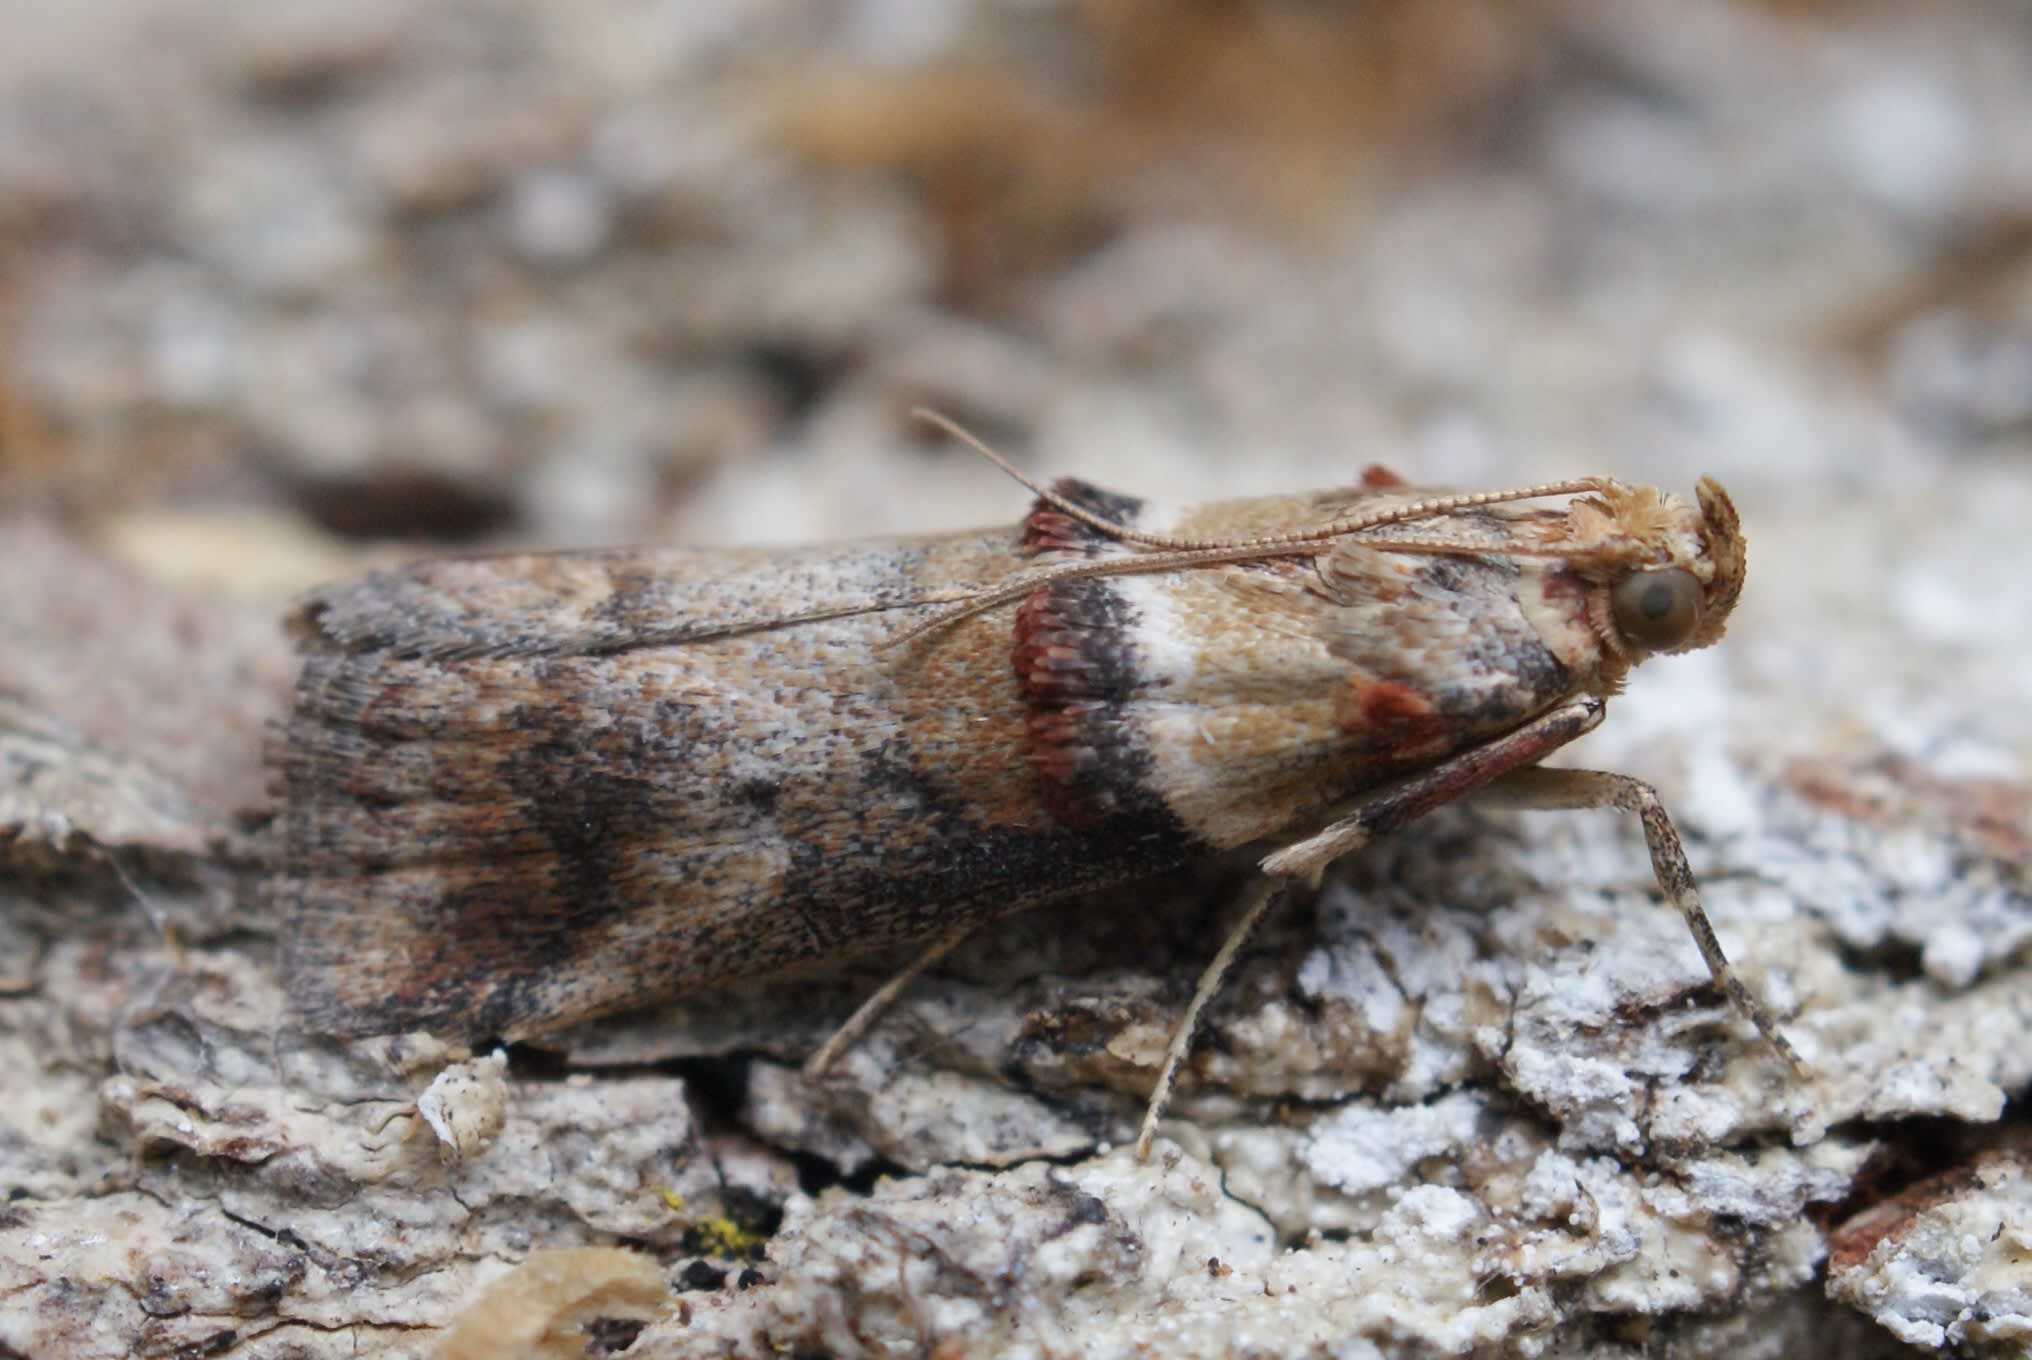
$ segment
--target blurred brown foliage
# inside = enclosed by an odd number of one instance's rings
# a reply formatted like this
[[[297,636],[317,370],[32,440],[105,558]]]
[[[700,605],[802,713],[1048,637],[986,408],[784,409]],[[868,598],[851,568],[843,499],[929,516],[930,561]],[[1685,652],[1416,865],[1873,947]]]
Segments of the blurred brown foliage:
[[[1024,274],[1064,262],[1129,218],[1165,213],[1247,212],[1261,225],[1300,230],[1325,218],[1386,153],[1413,153],[1422,138],[1445,133],[1466,112],[1524,76],[1559,24],[1560,7],[1535,0],[1411,0],[1382,4],[1231,0],[1082,0],[1060,42],[1021,44],[1001,34],[977,34],[970,55],[903,74],[801,71],[779,103],[780,127],[789,144],[819,164],[893,172],[920,189],[943,244],[946,301],[991,311]]]

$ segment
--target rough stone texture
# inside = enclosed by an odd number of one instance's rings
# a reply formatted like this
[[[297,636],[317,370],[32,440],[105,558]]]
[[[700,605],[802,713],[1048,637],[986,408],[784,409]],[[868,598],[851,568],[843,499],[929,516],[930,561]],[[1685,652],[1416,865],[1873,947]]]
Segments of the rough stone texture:
[[[2021,550],[2032,505],[2032,42],[2014,5],[1440,5],[958,4],[461,0],[439,5],[98,1],[0,12],[0,1252],[0,1356],[425,1356],[461,1314],[498,1352],[696,1355],[2005,1355],[2032,1352],[2023,1096],[2032,1077],[2032,597]],[[1245,864],[1217,865],[988,929],[928,977],[817,1087],[795,1065],[880,970],[700,998],[494,1057],[417,1035],[333,1045],[278,1028],[260,746],[290,671],[275,621],[290,590],[413,544],[800,539],[1011,520],[1023,494],[907,420],[919,401],[974,423],[1032,469],[1183,499],[1335,482],[1378,460],[1422,481],[1487,487],[1591,470],[1684,489],[1715,472],[1745,511],[1750,586],[1722,647],[1647,667],[1570,759],[1654,780],[1680,825],[1725,944],[1813,1067],[1795,1079],[1718,1000],[1680,923],[1658,903],[1636,829],[1611,815],[1445,812],[1360,856],[1253,940],[1213,1012],[1151,1162],[1125,1151],[1169,1028],[1235,908]],[[649,1324],[640,1262],[549,1249],[641,1250],[671,1291]]]

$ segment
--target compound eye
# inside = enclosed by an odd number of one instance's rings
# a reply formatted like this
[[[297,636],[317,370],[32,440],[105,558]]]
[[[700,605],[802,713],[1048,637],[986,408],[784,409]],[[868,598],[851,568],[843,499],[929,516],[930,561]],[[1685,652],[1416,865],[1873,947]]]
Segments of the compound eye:
[[[1611,603],[1615,625],[1627,641],[1651,651],[1669,651],[1687,642],[1701,621],[1704,593],[1697,579],[1680,567],[1640,571],[1619,582],[1612,590]]]

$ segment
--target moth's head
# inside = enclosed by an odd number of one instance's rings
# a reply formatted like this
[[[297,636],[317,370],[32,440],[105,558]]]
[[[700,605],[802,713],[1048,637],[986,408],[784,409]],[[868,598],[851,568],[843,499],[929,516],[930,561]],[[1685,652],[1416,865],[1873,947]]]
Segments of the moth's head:
[[[1744,584],[1745,554],[1739,518],[1728,496],[1713,478],[1701,479],[1692,504],[1652,488],[1612,484],[1570,503],[1561,534],[1565,569],[1584,585],[1586,620],[1608,656],[1627,665],[1653,654],[1681,652],[1709,645],[1721,637]]]

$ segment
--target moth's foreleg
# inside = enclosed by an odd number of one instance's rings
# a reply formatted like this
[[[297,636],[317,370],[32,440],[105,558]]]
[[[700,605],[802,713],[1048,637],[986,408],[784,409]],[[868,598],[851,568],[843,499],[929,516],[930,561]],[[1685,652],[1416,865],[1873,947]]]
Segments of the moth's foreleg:
[[[1516,769],[1530,765],[1598,725],[1604,709],[1601,700],[1587,697],[1554,710],[1506,734],[1459,753],[1361,802],[1352,812],[1312,836],[1268,855],[1260,865],[1267,874],[1316,882],[1329,863],[1439,807],[1461,799]]]
[[[1805,1064],[1780,1031],[1773,1015],[1739,978],[1726,956],[1703,906],[1679,835],[1652,786],[1625,775],[1590,770],[1527,768],[1513,771],[1478,792],[1476,802],[1522,809],[1585,809],[1610,808],[1636,814],[1642,828],[1658,884],[1669,903],[1681,913],[1714,980],[1735,1007],[1748,1018],[1796,1072],[1805,1072]]]
[[[1297,880],[1314,886],[1329,863],[1445,804],[1459,800],[1508,773],[1536,761],[1594,727],[1602,719],[1602,701],[1589,696],[1556,709],[1511,732],[1463,752],[1362,801],[1352,812],[1310,837],[1267,856],[1260,866],[1272,880]],[[1167,1105],[1178,1069],[1189,1051],[1199,1018],[1247,937],[1279,894],[1266,888],[1225,941],[1212,963],[1205,969],[1194,996],[1174,1030],[1146,1113],[1137,1145],[1138,1158],[1146,1156],[1159,1119]]]

